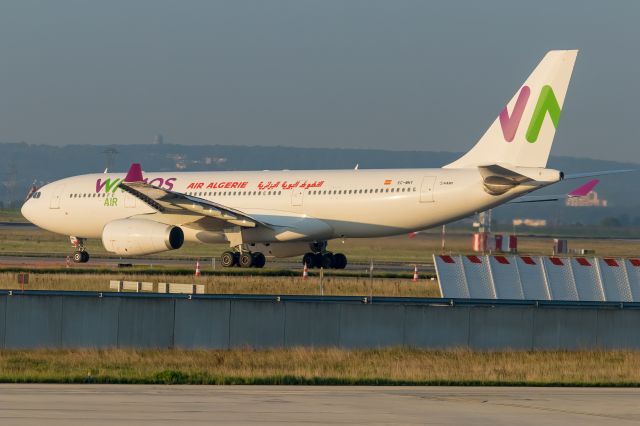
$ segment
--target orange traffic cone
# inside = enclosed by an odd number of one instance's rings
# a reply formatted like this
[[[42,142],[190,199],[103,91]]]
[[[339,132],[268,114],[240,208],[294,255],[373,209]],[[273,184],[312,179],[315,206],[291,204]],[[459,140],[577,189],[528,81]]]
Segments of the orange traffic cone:
[[[196,263],[195,276],[200,278],[201,274],[199,262],[199,260],[197,260]]]
[[[302,279],[307,279],[308,275],[308,267],[306,263],[304,263]]]
[[[417,282],[419,277],[418,274],[417,264],[416,266],[415,264],[414,268],[414,272],[412,281],[415,282]]]

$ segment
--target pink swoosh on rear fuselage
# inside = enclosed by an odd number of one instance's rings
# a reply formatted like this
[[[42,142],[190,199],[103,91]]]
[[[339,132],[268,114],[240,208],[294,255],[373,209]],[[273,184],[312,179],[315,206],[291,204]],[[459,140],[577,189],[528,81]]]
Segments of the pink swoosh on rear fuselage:
[[[508,142],[512,142],[514,138],[520,122],[530,94],[530,88],[527,86],[523,86],[518,96],[511,116],[510,117],[506,106],[500,113],[499,118],[504,138]]]

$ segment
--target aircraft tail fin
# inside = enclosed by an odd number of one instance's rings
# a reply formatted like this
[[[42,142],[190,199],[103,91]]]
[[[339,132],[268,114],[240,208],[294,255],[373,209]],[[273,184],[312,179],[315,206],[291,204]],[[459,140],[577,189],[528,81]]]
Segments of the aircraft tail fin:
[[[481,166],[500,163],[526,167],[542,167],[546,166],[556,129],[559,122],[565,97],[578,51],[574,50],[557,50],[548,52],[486,132],[472,149],[453,163],[449,164],[444,168],[461,168]]]

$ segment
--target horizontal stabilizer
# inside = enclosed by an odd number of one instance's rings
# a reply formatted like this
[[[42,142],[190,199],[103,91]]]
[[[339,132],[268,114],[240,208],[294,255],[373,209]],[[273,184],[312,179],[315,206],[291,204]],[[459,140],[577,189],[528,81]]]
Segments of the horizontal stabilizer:
[[[567,194],[557,195],[529,195],[520,197],[513,200],[507,203],[508,204],[526,203],[537,202],[542,202],[557,201],[563,199],[581,197],[585,196],[592,191],[595,186],[600,182],[598,179],[594,179],[579,187],[573,190]]]
[[[564,177],[565,180],[576,179],[582,178],[599,176],[631,172],[636,171],[633,169],[622,169],[618,170],[601,171],[591,172],[579,173],[569,174],[565,174]]]

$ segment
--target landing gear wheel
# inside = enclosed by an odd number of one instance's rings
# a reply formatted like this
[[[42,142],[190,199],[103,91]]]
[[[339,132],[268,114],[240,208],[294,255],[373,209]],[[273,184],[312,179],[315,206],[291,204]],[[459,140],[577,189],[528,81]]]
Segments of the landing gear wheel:
[[[236,257],[237,259],[236,253],[229,251],[225,251],[221,256],[221,263],[223,267],[231,267],[237,264]]]
[[[341,253],[337,253],[333,254],[333,262],[334,260],[333,267],[336,269],[343,269],[346,267],[347,263],[347,259],[345,255]]]
[[[73,255],[73,259],[74,263],[84,263],[88,262],[89,258],[89,253],[85,251],[75,251]]]
[[[253,258],[253,266],[257,268],[261,268],[264,267],[266,263],[266,259],[263,253],[259,252],[257,252],[252,254]]]
[[[321,264],[323,268],[328,269],[333,268],[335,263],[333,254],[329,252],[322,254],[322,262]]]
[[[309,252],[304,255],[302,259],[302,263],[308,267],[306,268],[311,268],[315,267],[315,254]]]
[[[245,268],[249,268],[249,267],[253,266],[253,257],[251,253],[246,252],[239,255],[239,266]]]
[[[313,265],[315,268],[319,268],[323,267],[324,258],[322,253],[317,253],[315,254],[314,255],[314,261]]]

